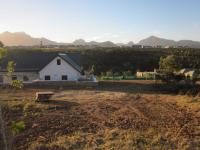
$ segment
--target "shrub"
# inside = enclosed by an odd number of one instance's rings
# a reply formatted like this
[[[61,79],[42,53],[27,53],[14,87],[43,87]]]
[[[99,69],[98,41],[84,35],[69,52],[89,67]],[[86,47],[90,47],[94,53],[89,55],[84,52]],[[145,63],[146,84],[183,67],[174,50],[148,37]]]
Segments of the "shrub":
[[[23,88],[23,82],[20,80],[14,80],[11,82],[11,86],[19,89]]]
[[[112,75],[116,76],[120,76],[120,73],[118,72],[116,72]]]
[[[123,72],[123,76],[127,77],[125,76],[131,76],[132,74],[133,73],[129,70],[130,71],[125,71]]]
[[[11,129],[12,127],[12,131],[14,135],[19,133],[23,131],[25,129],[25,125],[24,121],[21,121],[17,122],[13,121],[12,124]]]
[[[113,76],[113,75],[112,71],[107,71],[106,74],[106,76]]]
[[[107,75],[103,72],[101,72],[101,76],[104,76]]]
[[[30,108],[31,110],[32,104],[28,103],[27,103],[23,106],[23,110],[24,116],[27,116],[29,112]]]

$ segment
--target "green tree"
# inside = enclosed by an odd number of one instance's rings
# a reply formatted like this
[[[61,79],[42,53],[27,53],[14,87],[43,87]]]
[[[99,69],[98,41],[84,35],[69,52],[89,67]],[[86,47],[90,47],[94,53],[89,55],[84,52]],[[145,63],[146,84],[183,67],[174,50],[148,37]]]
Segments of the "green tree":
[[[15,70],[15,68],[14,70],[15,65],[14,61],[9,61],[7,67],[8,75],[11,77],[13,74]],[[23,82],[20,80],[12,80],[10,84],[12,87],[20,89],[23,88]]]
[[[191,50],[177,50],[175,51],[170,55],[164,58],[162,57],[160,58],[159,67],[159,77],[163,80],[168,82],[169,81],[178,82],[181,80],[183,80],[188,83],[193,83],[193,84],[197,81],[199,77],[200,63],[200,54],[198,51],[189,49]],[[179,72],[180,70],[185,68],[190,68],[194,70],[195,70],[195,75],[191,78],[188,80],[189,79]]]
[[[7,65],[7,70],[9,75],[13,73],[14,72],[14,68],[15,64],[14,61],[9,61]]]
[[[177,70],[178,69],[180,68],[178,67],[176,61],[176,57],[174,55],[170,55],[165,58],[161,57],[160,60],[159,65],[159,69],[169,72],[173,72]]]
[[[174,55],[170,55],[166,57],[165,58],[161,57],[159,63],[159,74],[157,76],[158,79],[160,79],[165,82],[170,83],[170,82],[175,84],[179,82],[179,81],[183,79],[183,76],[181,75],[176,74],[175,72],[176,72],[181,69],[180,63],[178,62],[180,62],[179,58],[181,57],[177,57]]]

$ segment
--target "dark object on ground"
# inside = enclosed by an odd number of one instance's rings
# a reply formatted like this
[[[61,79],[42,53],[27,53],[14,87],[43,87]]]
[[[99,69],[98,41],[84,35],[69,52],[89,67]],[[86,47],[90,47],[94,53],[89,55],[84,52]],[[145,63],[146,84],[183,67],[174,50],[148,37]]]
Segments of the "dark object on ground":
[[[54,93],[52,92],[36,92],[36,102],[46,102],[50,100],[48,99],[50,99],[53,94],[54,96]]]

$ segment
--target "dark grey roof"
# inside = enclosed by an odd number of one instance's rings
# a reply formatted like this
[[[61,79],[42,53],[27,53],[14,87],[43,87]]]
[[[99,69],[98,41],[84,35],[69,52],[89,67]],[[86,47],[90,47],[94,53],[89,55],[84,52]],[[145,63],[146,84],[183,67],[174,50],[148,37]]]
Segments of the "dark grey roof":
[[[58,55],[72,66],[77,70],[77,71],[82,72],[82,70],[80,66],[80,64],[79,66],[76,62],[75,64],[75,60],[74,62],[72,55],[70,58],[70,55],[65,53],[59,53]]]
[[[67,53],[49,52],[39,52],[35,51],[37,52],[10,52],[3,58],[1,62],[1,66],[0,71],[7,71],[7,65],[9,61],[14,61],[15,63],[15,70],[16,72],[27,71],[35,71],[37,72],[44,68],[45,66],[57,56],[59,56],[67,62],[78,71],[80,72],[82,71],[80,65],[80,54],[76,53]]]

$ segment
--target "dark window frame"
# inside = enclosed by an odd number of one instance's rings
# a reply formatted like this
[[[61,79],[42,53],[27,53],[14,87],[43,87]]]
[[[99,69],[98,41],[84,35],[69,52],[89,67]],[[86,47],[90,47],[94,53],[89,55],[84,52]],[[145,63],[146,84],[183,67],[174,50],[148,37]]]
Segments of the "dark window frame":
[[[63,75],[62,74],[61,79],[65,81],[68,80],[68,76],[67,75]]]
[[[49,81],[51,80],[51,76],[49,75],[45,75],[44,80]]]
[[[61,65],[61,59],[57,59],[57,65]]]
[[[26,81],[24,82],[29,81],[29,77],[25,75],[23,77],[23,81]]]
[[[17,80],[17,75],[12,75],[11,79],[12,77],[12,81]]]

